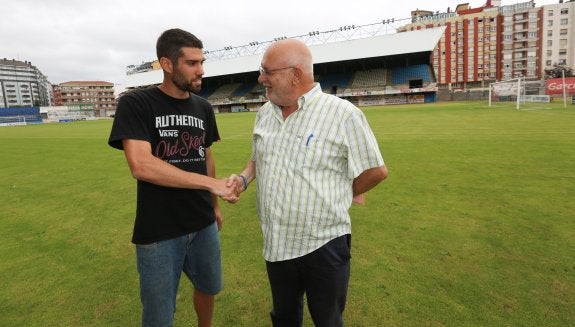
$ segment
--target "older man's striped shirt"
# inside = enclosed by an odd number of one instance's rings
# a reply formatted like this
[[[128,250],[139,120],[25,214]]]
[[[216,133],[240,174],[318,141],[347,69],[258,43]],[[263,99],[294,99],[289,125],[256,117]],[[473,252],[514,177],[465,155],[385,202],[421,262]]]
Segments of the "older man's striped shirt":
[[[352,180],[367,169],[383,166],[384,162],[372,131],[363,113],[350,102],[322,92],[318,82],[313,89],[298,99],[299,109],[283,120],[280,108],[269,102],[263,105],[257,114],[253,133],[252,158],[256,163],[257,199],[259,217],[264,240],[263,255],[266,261],[280,261],[296,258],[312,252],[338,236],[351,233],[351,223],[348,211],[352,201]]]

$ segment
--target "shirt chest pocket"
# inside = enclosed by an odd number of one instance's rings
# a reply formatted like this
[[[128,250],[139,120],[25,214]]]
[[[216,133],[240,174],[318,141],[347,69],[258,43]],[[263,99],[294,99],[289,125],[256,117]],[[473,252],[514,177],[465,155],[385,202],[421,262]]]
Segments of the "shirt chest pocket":
[[[304,138],[297,148],[299,152],[295,158],[296,166],[296,172],[303,173],[310,170],[338,170],[343,158],[343,154],[341,150],[341,146],[333,142],[317,137]]]

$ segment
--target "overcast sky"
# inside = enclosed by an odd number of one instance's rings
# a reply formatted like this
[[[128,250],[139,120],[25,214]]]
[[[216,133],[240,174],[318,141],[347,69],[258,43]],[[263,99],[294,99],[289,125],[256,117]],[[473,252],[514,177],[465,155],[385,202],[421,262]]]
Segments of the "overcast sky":
[[[445,12],[449,6],[452,10],[460,3],[469,3],[472,8],[482,6],[487,0],[456,1],[452,0],[350,0],[343,1],[329,0],[291,0],[285,1],[241,0],[165,0],[161,1],[141,0],[0,0],[0,58],[13,59],[32,62],[53,84],[77,80],[98,80],[125,84],[125,66],[155,59],[155,42],[161,31],[176,27],[190,31],[203,41],[205,50],[218,50],[228,46],[242,46],[254,41],[268,41],[280,36],[290,37],[305,34],[311,31],[326,31],[349,25],[362,25],[380,22],[389,18],[408,18],[412,10],[418,9]],[[558,0],[536,0],[536,6],[558,3]],[[503,0],[503,6],[528,1]]]

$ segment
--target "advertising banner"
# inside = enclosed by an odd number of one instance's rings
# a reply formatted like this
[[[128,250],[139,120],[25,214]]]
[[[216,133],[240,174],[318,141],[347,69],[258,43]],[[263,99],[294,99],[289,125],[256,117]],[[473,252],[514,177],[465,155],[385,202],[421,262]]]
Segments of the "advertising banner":
[[[563,94],[563,78],[556,78],[552,79],[546,79],[546,94],[550,95],[553,94]],[[575,94],[575,77],[565,77],[565,90],[566,94]]]

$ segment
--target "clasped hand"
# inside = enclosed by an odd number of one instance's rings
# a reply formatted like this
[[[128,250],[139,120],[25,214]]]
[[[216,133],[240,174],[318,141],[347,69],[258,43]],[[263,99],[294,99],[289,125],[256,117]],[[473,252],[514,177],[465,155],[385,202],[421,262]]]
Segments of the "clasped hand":
[[[225,182],[225,191],[220,196],[223,200],[229,203],[236,204],[239,200],[239,194],[244,191],[244,187],[243,183],[241,179],[238,175],[232,174],[227,179],[223,179],[220,181]]]

